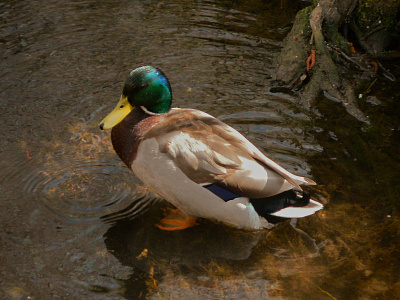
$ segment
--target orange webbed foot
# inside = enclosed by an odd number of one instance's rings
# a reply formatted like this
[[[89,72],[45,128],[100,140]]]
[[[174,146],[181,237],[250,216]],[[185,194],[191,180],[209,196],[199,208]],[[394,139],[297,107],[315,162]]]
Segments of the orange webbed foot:
[[[158,223],[156,225],[159,229],[169,231],[173,231],[182,230],[193,226],[197,224],[196,223],[197,217],[191,217],[184,214],[181,210],[177,209],[175,210],[174,210],[164,218]]]

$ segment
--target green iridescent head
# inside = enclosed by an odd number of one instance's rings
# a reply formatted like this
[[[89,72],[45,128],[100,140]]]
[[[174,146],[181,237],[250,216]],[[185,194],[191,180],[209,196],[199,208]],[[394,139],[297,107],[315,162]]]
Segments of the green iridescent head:
[[[135,107],[142,107],[150,113],[159,114],[169,112],[171,108],[172,100],[172,94],[170,84],[168,80],[162,71],[156,68],[149,66],[144,66],[133,70],[126,79],[120,100],[115,108],[100,124],[100,129],[108,129],[113,127],[123,120]]]
[[[162,71],[150,66],[146,66],[135,69],[131,72],[126,80],[122,94],[128,98],[129,103],[133,106],[142,106],[152,113],[165,113],[169,111],[171,107],[172,97],[170,83]]]

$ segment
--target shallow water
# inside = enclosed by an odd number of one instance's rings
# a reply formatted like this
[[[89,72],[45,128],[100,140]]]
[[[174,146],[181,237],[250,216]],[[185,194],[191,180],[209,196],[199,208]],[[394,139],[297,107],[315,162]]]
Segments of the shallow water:
[[[274,60],[297,12],[302,6],[295,1],[151,1],[8,1],[0,3],[0,86],[2,129],[0,138],[1,148],[1,231],[0,296],[6,299],[141,299],[247,299],[400,299],[399,271],[399,202],[397,198],[399,159],[399,84],[380,78],[359,101],[359,107],[372,123],[368,125],[351,117],[341,105],[322,97],[313,103],[313,110],[306,110],[297,94],[273,93],[271,77],[274,71]],[[119,97],[125,77],[131,69],[144,64],[159,66],[172,82],[175,106],[197,108],[212,114],[241,131],[270,157],[297,174],[310,176],[320,184],[309,191],[327,206],[324,211],[294,223],[286,222],[273,231],[247,232],[204,220],[198,226],[181,232],[165,233],[154,226],[168,206],[143,186],[121,162],[112,150],[108,132],[98,131],[98,123],[114,106]],[[389,66],[398,79],[400,67],[398,62]],[[367,78],[368,86],[375,78]]]

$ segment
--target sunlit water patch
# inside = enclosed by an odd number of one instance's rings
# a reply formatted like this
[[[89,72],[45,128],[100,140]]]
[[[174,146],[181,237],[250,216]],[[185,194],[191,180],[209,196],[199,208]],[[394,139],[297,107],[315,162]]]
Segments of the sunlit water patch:
[[[29,195],[33,195],[37,200],[41,202],[48,208],[60,216],[73,221],[89,221],[96,220],[101,218],[106,219],[110,218],[115,219],[119,217],[127,217],[132,218],[145,210],[151,202],[151,196],[143,189],[141,193],[136,187],[140,182],[128,179],[133,176],[129,170],[120,166],[116,161],[82,161],[64,158],[63,160],[57,161],[57,165],[46,164],[34,170],[23,179],[24,184],[23,188]],[[121,216],[117,213],[121,211]]]
[[[9,158],[8,164],[0,179],[1,181],[13,183],[18,182],[16,188],[21,189],[29,201],[34,200],[39,206],[43,205],[58,217],[67,221],[82,222],[99,220],[111,222],[121,219],[134,219],[157,201],[157,197],[140,182],[132,172],[124,165],[112,151],[108,136],[98,136],[95,128],[86,127],[85,123],[78,123],[73,127],[69,128],[68,133],[70,137],[69,142],[62,142],[56,137],[50,142],[34,146],[30,144],[22,143],[22,148]]]

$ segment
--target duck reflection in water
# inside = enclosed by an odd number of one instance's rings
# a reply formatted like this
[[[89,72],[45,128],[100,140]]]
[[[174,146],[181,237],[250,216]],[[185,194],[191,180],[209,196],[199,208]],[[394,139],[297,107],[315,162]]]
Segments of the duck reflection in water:
[[[148,281],[153,279],[160,283],[164,274],[179,273],[186,269],[202,268],[210,262],[219,260],[234,261],[243,261],[249,258],[254,247],[267,235],[268,231],[248,231],[236,229],[230,226],[222,225],[216,222],[202,221],[199,226],[194,226],[186,230],[176,231],[168,233],[157,228],[153,225],[162,215],[162,204],[158,203],[144,214],[132,220],[118,220],[104,235],[106,247],[122,264],[133,268],[132,274],[125,281],[125,295],[137,299],[140,293],[149,293]]]

